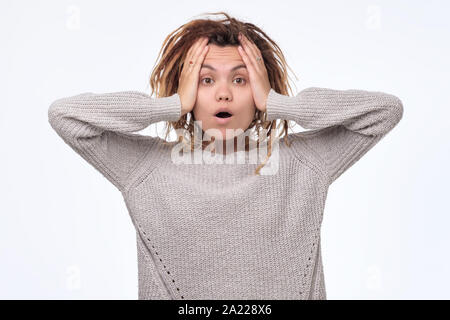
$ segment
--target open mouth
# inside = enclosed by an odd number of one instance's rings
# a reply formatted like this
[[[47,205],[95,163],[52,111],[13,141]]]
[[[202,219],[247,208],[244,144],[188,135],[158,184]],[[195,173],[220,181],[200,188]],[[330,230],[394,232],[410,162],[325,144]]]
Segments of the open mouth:
[[[228,118],[232,116],[230,113],[226,112],[220,112],[216,114],[216,117],[223,118]]]

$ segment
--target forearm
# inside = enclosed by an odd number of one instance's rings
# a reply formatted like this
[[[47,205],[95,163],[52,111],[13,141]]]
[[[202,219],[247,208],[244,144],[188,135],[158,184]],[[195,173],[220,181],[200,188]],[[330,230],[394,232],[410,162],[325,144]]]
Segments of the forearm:
[[[393,95],[381,92],[350,89],[348,90],[338,90],[323,88],[311,87],[303,90],[297,95],[293,97],[278,94],[272,88],[269,94],[267,101],[267,110],[268,120],[281,119],[293,120],[306,129],[319,129],[337,125],[343,125],[348,129],[366,135],[383,135],[393,128],[402,118],[403,110],[403,106],[401,100]]]
[[[62,134],[66,137],[86,138],[98,135],[105,130],[126,133],[139,131],[145,128],[152,123],[165,120],[170,121],[176,121],[181,116],[181,106],[178,95],[173,95],[169,97],[157,98],[152,98],[147,94],[136,91],[124,91],[120,92],[96,94],[92,93],[85,93],[69,97],[56,100],[50,106],[48,112],[49,121],[52,126],[57,132]]]

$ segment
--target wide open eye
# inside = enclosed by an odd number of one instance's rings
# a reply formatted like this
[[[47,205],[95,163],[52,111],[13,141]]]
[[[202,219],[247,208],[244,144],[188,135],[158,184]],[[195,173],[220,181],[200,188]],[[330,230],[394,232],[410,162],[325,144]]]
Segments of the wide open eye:
[[[210,84],[212,82],[206,82],[206,83],[203,81],[207,79],[211,81],[213,80],[209,77],[204,77],[206,78],[201,79],[201,82],[206,84]]]
[[[213,79],[209,77],[205,77],[200,80],[201,83],[206,84],[210,84],[215,80],[211,80]],[[232,80],[234,81],[238,79],[239,79],[238,85],[239,84],[244,84],[248,81],[243,77],[239,77]],[[205,80],[209,80],[207,81],[205,83]]]
[[[246,79],[242,77],[239,77],[234,79],[235,80],[240,79],[240,80],[239,84],[243,84],[246,83]]]

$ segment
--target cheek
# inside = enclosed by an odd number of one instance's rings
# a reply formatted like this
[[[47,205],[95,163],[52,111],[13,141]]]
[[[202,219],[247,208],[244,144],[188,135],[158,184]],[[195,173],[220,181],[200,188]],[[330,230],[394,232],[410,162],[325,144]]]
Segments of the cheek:
[[[247,93],[246,98],[245,104],[248,106],[249,112],[254,113],[256,107],[255,104],[251,90],[248,90],[251,92]]]
[[[201,121],[203,130],[205,130],[211,126],[213,120],[211,117],[211,110],[209,110],[210,105],[211,107],[211,102],[208,97],[201,93],[198,93],[196,101],[193,109],[193,113],[196,121]]]
[[[250,101],[246,101],[246,102],[240,110],[240,117],[239,121],[241,125],[245,125],[245,126],[253,120],[255,114],[256,108],[254,104],[253,100],[248,100]]]
[[[248,120],[247,118],[248,122],[249,122],[253,121],[255,114],[256,109],[254,105],[252,104],[250,108],[249,107],[247,111],[248,113]]]
[[[208,111],[205,109],[208,104],[208,99],[202,93],[198,92],[195,104],[193,110],[197,118],[200,117]]]

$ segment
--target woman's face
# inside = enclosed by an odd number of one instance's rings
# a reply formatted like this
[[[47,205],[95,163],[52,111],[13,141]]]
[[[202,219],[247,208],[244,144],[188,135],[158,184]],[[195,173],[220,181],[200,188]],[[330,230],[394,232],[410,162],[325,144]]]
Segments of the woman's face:
[[[210,43],[208,52],[204,59],[200,72],[196,102],[193,109],[195,121],[201,121],[201,126],[203,131],[213,128],[220,130],[221,136],[217,136],[213,131],[211,135],[216,139],[228,139],[231,137],[226,135],[226,129],[242,129],[239,132],[245,131],[253,120],[256,111],[256,107],[253,98],[246,66],[237,48],[232,46],[220,47]],[[227,118],[220,118],[215,115],[222,109],[231,113],[231,117]],[[234,132],[232,136],[236,135]]]

